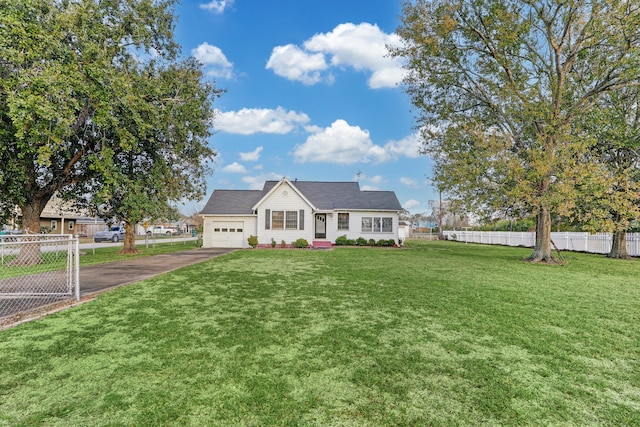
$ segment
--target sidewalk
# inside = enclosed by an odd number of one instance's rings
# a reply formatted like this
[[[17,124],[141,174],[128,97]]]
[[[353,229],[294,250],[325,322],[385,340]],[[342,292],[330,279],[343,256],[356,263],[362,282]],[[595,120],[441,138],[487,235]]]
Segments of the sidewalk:
[[[201,248],[167,254],[150,256],[82,267],[80,269],[80,296],[84,299],[93,295],[109,289],[136,282],[187,266],[202,262],[233,251],[233,249]]]

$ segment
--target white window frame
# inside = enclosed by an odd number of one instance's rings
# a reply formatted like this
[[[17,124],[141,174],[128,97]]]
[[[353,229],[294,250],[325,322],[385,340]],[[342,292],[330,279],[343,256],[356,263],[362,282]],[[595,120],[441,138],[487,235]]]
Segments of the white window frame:
[[[288,230],[297,230],[298,228],[298,220],[299,212],[297,211],[285,211],[285,229]]]
[[[361,218],[361,232],[366,233],[384,234],[393,233],[393,217],[381,217],[367,216]]]
[[[340,231],[349,231],[349,226],[350,218],[349,213],[345,212],[339,212],[338,215],[338,224],[337,229]],[[346,217],[346,225],[345,222],[345,215]]]

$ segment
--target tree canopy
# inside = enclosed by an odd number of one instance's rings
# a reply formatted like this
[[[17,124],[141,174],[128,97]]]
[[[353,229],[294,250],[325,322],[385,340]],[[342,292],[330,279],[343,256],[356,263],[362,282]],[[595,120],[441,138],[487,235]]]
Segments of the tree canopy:
[[[435,159],[435,182],[451,196],[465,201],[470,209],[484,208],[489,211],[523,212],[537,216],[536,243],[530,261],[554,262],[550,238],[550,217],[552,212],[562,215],[572,215],[575,211],[584,182],[599,171],[598,165],[587,160],[598,139],[593,135],[575,134],[576,121],[595,109],[602,98],[616,91],[638,84],[640,77],[640,5],[629,1],[485,0],[418,0],[404,3],[401,26],[397,29],[405,44],[393,50],[393,54],[407,59],[406,89],[418,113],[417,119],[424,141],[424,151]]]
[[[25,230],[39,231],[39,214],[53,194],[58,193],[64,198],[102,203],[109,202],[111,207],[127,204],[151,211],[169,200],[202,195],[207,162],[215,153],[207,146],[213,112],[212,101],[221,92],[202,80],[201,66],[192,60],[178,61],[179,49],[173,38],[175,0],[25,0],[20,2],[0,0],[0,162],[5,165],[0,172],[0,204],[21,207]],[[130,201],[118,201],[117,194],[126,194]],[[115,208],[114,215],[123,215],[123,211]]]

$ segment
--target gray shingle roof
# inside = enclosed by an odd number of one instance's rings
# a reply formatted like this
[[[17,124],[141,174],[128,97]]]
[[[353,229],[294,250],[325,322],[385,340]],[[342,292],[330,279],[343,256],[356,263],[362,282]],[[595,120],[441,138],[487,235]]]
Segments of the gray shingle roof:
[[[247,214],[252,214],[252,207],[266,194],[261,190],[215,190],[200,214],[230,215]]]
[[[318,210],[375,210],[398,211],[402,209],[394,191],[361,191],[357,182],[328,182],[306,181],[293,181],[291,182]],[[215,190],[201,214],[251,214],[251,208],[261,200],[280,181],[266,181],[262,191],[256,190]]]

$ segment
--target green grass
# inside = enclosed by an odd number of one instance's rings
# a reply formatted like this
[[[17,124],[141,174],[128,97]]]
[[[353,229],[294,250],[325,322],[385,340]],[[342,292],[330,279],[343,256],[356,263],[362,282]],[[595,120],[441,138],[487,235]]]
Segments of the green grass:
[[[409,249],[374,249],[342,248],[331,251],[282,251],[254,250],[240,251],[110,292],[90,303],[0,332],[0,425],[20,426],[153,425],[289,426],[522,425],[640,425],[640,307],[639,264],[583,254],[570,254],[568,266],[529,265],[521,261],[531,250],[440,242],[412,243]]]
[[[143,241],[136,242],[136,247],[140,252],[137,254],[132,254],[122,255],[117,253],[122,249],[122,244],[114,244],[113,246],[91,249],[80,249],[80,265],[83,266],[118,261],[134,258],[163,254],[186,250],[196,249],[196,241],[165,242],[158,243],[154,246],[151,240],[147,249]],[[10,263],[16,256],[3,256],[0,262],[0,279],[6,278],[40,273],[49,271],[66,269],[67,263],[67,255],[66,251],[61,251],[57,252],[43,252],[41,263],[28,266],[10,266]]]

